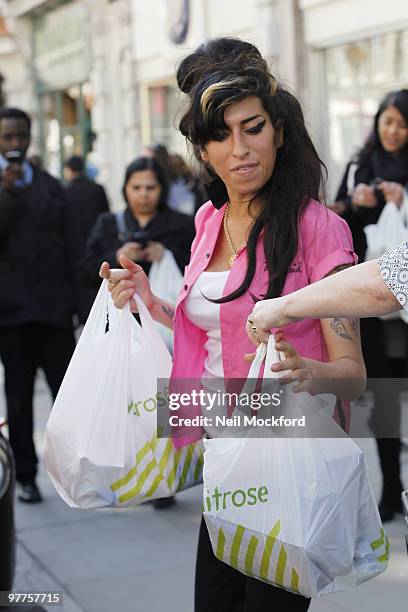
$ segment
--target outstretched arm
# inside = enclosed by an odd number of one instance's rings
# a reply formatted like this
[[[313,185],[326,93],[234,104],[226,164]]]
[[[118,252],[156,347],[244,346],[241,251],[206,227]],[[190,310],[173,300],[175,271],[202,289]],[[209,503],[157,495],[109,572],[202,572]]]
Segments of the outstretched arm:
[[[281,327],[300,319],[307,318],[312,318],[316,319],[342,317],[346,318],[379,316],[401,310],[401,305],[387,286],[381,274],[377,260],[372,260],[345,270],[321,280],[288,295],[273,299],[257,302],[250,317],[259,332],[269,332],[272,328]]]

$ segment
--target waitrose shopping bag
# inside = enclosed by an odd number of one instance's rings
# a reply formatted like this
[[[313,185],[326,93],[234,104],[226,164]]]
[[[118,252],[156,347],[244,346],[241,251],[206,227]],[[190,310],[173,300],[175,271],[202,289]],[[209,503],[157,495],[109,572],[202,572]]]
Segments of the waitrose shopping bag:
[[[166,403],[165,392],[158,393],[157,378],[169,378],[171,369],[171,357],[149,313],[141,300],[135,295],[142,325],[138,324],[127,305],[123,310],[116,309],[109,294],[106,280],[100,289],[61,386],[46,427],[44,464],[58,493],[71,507],[88,508],[133,506],[154,498],[167,496],[201,481],[202,448],[197,444],[175,451],[171,439],[158,439],[156,433],[156,414]]]
[[[350,589],[384,571],[388,563],[389,543],[383,529],[368,477],[363,451],[318,407],[319,398],[303,393],[295,394],[286,387],[292,414],[312,416],[306,422],[315,420],[319,429],[322,419],[328,419],[323,428],[330,437],[330,427],[334,437],[284,438],[279,436],[259,438],[253,428],[243,434],[239,439],[222,437],[205,441],[204,490],[204,514],[215,556],[221,560],[247,575],[309,597]],[[259,348],[248,379],[257,377],[266,345]],[[270,339],[265,374],[270,373],[269,364],[277,359]]]

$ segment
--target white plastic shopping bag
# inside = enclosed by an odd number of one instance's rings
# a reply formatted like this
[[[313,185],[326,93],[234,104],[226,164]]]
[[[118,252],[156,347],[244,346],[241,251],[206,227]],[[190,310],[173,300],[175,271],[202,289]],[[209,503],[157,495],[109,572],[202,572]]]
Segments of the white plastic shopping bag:
[[[388,564],[389,544],[383,529],[368,477],[363,452],[328,416],[318,409],[318,398],[305,393],[295,394],[287,387],[288,401],[292,406],[292,414],[314,415],[318,431],[322,419],[328,419],[323,431],[333,430],[334,437],[282,437],[278,435],[260,438],[252,428],[239,438],[221,437],[204,441],[204,515],[215,555],[221,560],[247,575],[309,597],[350,589],[384,571]],[[248,379],[257,377],[265,349],[260,347]],[[272,336],[268,345],[268,363],[275,359]],[[269,375],[270,369],[265,366],[265,375]]]
[[[180,271],[172,253],[166,248],[163,258],[160,262],[153,262],[149,272],[149,281],[152,292],[159,297],[171,304],[175,304],[182,286],[183,277]],[[173,345],[173,333],[170,329],[157,322],[159,332],[168,348],[172,351]]]
[[[387,202],[384,207],[376,224],[371,224],[364,227],[367,242],[366,261],[378,258],[388,251],[394,248],[404,241],[408,240],[408,197],[405,193],[402,205],[399,207],[393,202]]]
[[[64,378],[46,427],[44,464],[58,493],[70,506],[83,508],[118,507],[136,505],[153,498],[168,496],[201,480],[202,452],[198,444],[175,452],[172,439],[158,439],[156,431],[156,412],[166,405],[165,390],[158,393],[157,378],[169,379],[171,368],[171,357],[141,299],[136,296],[142,326],[137,322],[131,313],[128,305],[122,310],[115,309],[104,280],[100,289]]]

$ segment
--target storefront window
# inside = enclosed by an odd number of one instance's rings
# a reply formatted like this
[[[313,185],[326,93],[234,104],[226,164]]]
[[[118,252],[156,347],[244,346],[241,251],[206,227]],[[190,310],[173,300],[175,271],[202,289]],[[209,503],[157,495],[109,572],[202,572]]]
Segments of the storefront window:
[[[60,175],[63,163],[66,159],[73,155],[85,156],[90,151],[92,137],[90,116],[92,101],[89,83],[72,86],[65,90],[44,94],[41,98],[41,105],[43,118],[45,167],[53,174]]]
[[[327,93],[329,128],[330,173],[332,178],[331,185],[337,186],[346,163],[366,139],[372,125],[372,121],[380,100],[387,92],[408,86],[408,30],[386,34],[368,39],[330,48],[325,51],[325,63],[327,79]]]
[[[54,5],[33,19],[33,67],[36,83],[36,89],[44,119],[41,127],[42,133],[42,152],[46,168],[54,174],[61,174],[63,161],[73,154],[85,156],[90,149],[91,141],[90,113],[92,102],[89,83],[90,65],[90,30],[88,9],[84,4],[73,2],[65,2],[58,6]]]
[[[180,150],[180,138],[176,129],[177,115],[180,105],[179,95],[175,86],[169,85],[151,86],[148,90],[148,99],[150,127],[149,132],[150,142],[164,144],[171,152]]]

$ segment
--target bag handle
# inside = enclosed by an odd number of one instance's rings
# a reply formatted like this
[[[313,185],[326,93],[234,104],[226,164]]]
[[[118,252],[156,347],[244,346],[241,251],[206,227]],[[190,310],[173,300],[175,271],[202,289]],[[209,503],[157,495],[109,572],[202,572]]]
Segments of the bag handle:
[[[137,306],[142,328],[149,338],[149,343],[147,344],[153,348],[159,346],[161,350],[165,350],[168,355],[171,362],[171,356],[165,343],[151,315],[141,297],[135,292],[133,296]],[[130,305],[128,301],[125,307],[130,313]]]
[[[108,322],[110,331],[116,326],[122,316],[122,311],[116,308],[111,298],[108,288],[108,282],[105,278],[102,282],[78,342],[78,344],[85,341],[89,337],[103,339],[106,335]]]
[[[262,343],[258,346],[245,383],[240,395],[248,396],[254,393],[258,380],[262,365],[265,362],[263,377],[263,387],[267,380],[280,378],[286,374],[285,372],[281,372],[277,373],[270,370],[272,363],[282,360],[281,355],[274,347],[274,336],[270,334],[267,343]],[[239,406],[239,399],[236,410]]]
[[[274,345],[275,341],[274,337],[271,333],[268,339],[264,372],[263,378],[264,380],[273,379],[278,379],[283,377],[286,375],[286,371],[278,372],[273,372],[271,369],[272,364],[283,360],[282,353],[276,350]]]
[[[285,372],[273,372],[271,369],[271,365],[276,362],[282,361],[282,354],[276,350],[274,345],[275,341],[273,334],[270,334],[267,343],[261,343],[257,348],[256,353],[248,374],[248,379],[258,379],[263,362],[265,361],[263,379],[280,378],[285,375]]]

